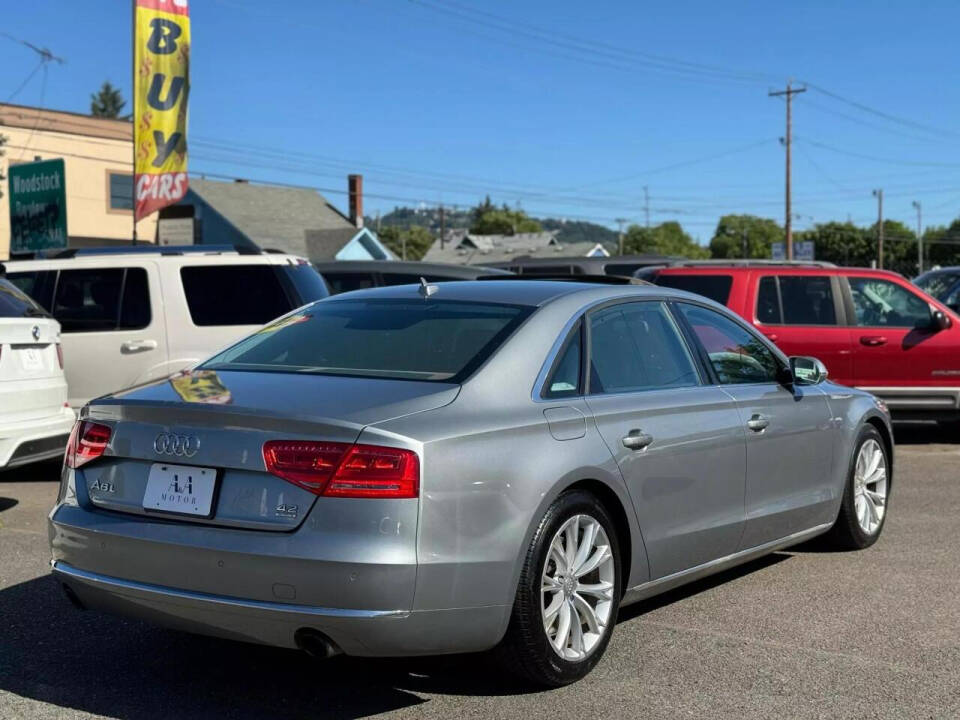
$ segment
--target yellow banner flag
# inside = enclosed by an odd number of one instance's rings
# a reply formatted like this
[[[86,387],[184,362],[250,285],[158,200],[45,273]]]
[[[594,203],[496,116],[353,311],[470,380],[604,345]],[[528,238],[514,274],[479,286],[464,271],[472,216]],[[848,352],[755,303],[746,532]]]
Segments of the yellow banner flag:
[[[189,87],[189,63],[191,43],[188,0],[136,0],[135,13],[134,102],[135,191],[135,216],[136,220],[182,199],[188,187],[186,134]]]

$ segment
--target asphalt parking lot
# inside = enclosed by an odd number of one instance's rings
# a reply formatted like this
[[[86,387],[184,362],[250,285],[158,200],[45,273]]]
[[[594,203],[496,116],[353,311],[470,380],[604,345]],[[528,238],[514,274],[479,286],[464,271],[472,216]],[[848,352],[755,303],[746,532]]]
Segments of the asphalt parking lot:
[[[898,449],[889,518],[882,539],[867,552],[832,554],[805,547],[771,556],[622,611],[608,653],[591,675],[571,687],[545,692],[519,686],[504,676],[483,656],[374,661],[344,658],[319,663],[299,653],[189,635],[73,609],[49,578],[45,518],[56,494],[57,463],[0,473],[0,718],[249,718],[364,717],[383,713],[393,717],[524,717],[769,718],[773,717],[960,718],[960,445],[933,425],[898,426]]]

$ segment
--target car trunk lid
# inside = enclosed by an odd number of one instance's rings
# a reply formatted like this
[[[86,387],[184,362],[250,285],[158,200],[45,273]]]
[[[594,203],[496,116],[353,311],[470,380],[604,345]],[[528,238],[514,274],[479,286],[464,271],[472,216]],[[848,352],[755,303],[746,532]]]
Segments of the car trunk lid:
[[[199,370],[92,402],[87,419],[109,425],[113,431],[105,456],[77,471],[90,502],[102,508],[138,515],[249,529],[288,530],[298,527],[316,500],[315,494],[266,472],[262,452],[264,442],[277,439],[353,443],[366,425],[446,405],[456,397],[460,386],[440,383],[278,373],[218,372]],[[210,511],[205,514],[174,514],[149,508],[159,480],[150,480],[151,474],[170,479],[175,472],[200,484],[207,481],[190,474],[203,470],[214,475]]]

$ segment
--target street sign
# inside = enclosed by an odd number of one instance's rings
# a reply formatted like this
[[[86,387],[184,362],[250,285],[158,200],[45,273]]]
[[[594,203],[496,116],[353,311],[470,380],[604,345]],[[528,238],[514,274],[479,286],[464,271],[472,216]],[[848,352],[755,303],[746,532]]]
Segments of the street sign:
[[[796,241],[793,243],[794,249],[794,259],[798,261],[811,262],[815,259],[814,254],[815,250],[814,241]],[[779,261],[786,260],[785,242],[773,242],[771,248],[771,259]]]
[[[798,241],[794,243],[794,256],[796,260],[808,262],[814,261],[814,241]]]
[[[49,248],[65,248],[67,244],[67,226],[64,159],[56,159],[44,161],[12,165],[8,168],[9,182],[11,237],[10,254],[38,251]]]

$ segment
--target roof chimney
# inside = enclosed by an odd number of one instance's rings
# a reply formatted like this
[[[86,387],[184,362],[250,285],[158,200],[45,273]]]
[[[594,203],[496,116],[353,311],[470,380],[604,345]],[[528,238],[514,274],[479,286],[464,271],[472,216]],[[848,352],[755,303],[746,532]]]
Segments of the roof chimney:
[[[359,174],[349,174],[348,179],[349,211],[349,219],[357,228],[363,228],[363,176]]]

